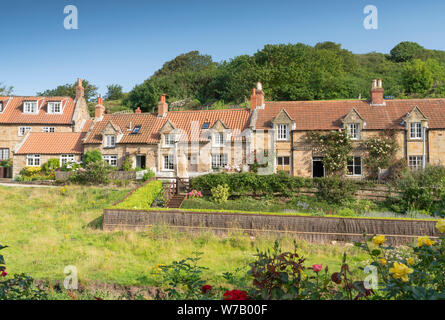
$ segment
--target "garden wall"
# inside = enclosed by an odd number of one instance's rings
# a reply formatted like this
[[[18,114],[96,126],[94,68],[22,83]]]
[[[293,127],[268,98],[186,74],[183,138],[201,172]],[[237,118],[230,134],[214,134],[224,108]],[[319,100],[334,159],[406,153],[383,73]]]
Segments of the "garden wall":
[[[140,211],[136,210],[104,209],[103,230],[143,230],[154,225],[166,225],[177,230],[194,231],[211,230],[218,233],[224,233],[232,231],[241,231],[251,235],[258,235],[263,233],[286,234],[314,242],[329,242],[333,241],[346,242],[360,241],[364,232],[370,235],[381,234],[386,236],[389,244],[406,244],[410,243],[419,236],[427,235],[431,237],[439,237],[438,232],[435,228],[436,221],[415,220],[350,218],[336,218],[301,216],[290,216],[263,214],[251,214],[216,212],[196,212],[176,210]]]

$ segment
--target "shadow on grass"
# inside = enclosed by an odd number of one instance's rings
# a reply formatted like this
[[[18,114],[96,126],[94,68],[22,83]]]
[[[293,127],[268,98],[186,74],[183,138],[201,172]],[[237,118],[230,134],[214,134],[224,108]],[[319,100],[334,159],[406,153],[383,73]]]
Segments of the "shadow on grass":
[[[98,230],[102,230],[103,228],[103,220],[104,218],[103,214],[101,215],[95,219],[89,222],[89,223],[84,227]]]

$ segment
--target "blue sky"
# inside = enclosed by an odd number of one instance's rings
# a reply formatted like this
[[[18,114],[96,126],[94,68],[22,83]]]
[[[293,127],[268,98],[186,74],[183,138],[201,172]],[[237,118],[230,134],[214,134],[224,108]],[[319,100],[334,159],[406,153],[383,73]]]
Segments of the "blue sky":
[[[37,92],[56,87],[60,84],[71,83],[78,77],[85,78],[98,86],[103,95],[106,91],[106,85],[113,83],[121,84],[126,92],[145,80],[165,62],[182,53],[195,50],[211,55],[216,62],[243,54],[252,54],[267,44],[303,42],[312,45],[322,41],[334,41],[357,54],[374,51],[387,52],[401,41],[415,41],[427,48],[445,50],[445,1],[433,0],[414,1],[410,0],[363,0],[327,1],[322,0],[302,1],[261,0],[251,1],[214,1],[184,0],[176,1],[126,0],[89,1],[79,0],[52,0],[46,1],[24,0],[0,1],[0,82],[14,86],[14,95],[33,95]],[[362,11],[366,5],[374,5],[378,8],[379,24],[377,30],[367,30],[362,26],[365,15]],[[66,5],[75,5],[78,10],[79,30],[64,30],[63,23],[65,16],[63,10]]]

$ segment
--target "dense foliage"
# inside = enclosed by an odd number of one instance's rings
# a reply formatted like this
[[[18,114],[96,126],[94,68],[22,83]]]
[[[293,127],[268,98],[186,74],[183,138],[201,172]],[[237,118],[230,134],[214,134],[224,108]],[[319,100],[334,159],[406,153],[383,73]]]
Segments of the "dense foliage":
[[[134,191],[132,194],[121,202],[117,204],[114,208],[129,209],[136,209],[140,210],[149,209],[154,200],[160,195],[163,189],[162,182],[159,180],[154,180],[147,183],[143,186]]]
[[[37,93],[38,96],[49,96],[47,97],[56,96],[68,96],[74,99],[76,95],[76,91],[77,81],[75,83],[71,84],[60,85],[54,89],[49,89],[42,92]],[[90,83],[86,80],[82,80],[82,85],[84,88],[84,96],[87,101],[94,99],[97,95],[97,91],[98,87]]]
[[[395,140],[394,131],[386,131],[378,136],[369,138],[363,143],[364,149],[367,153],[367,155],[364,159],[364,163],[368,171],[368,173],[372,178],[377,179],[379,176],[380,169],[388,168],[396,163],[395,156],[396,152],[398,148],[397,141]]]
[[[154,111],[161,94],[165,93],[170,104],[177,101],[185,101],[180,105],[186,109],[200,105],[208,105],[247,104],[253,87],[257,81],[262,81],[267,100],[356,99],[360,96],[368,99],[371,80],[377,78],[383,78],[386,95],[402,98],[411,96],[430,97],[445,96],[445,52],[426,49],[416,43],[403,42],[394,47],[390,54],[375,53],[363,54],[355,54],[332,42],[325,42],[311,46],[300,43],[290,44],[267,45],[252,55],[242,55],[220,63],[214,62],[210,56],[201,54],[197,50],[185,53],[166,63],[148,79],[134,88],[123,101],[126,106],[134,109],[139,106],[145,111]]]
[[[314,146],[316,151],[323,155],[323,162],[327,177],[328,176],[343,176],[345,173],[348,159],[353,148],[352,144],[345,130],[341,131],[333,131],[323,134],[319,132],[311,131],[313,132],[308,132],[307,137],[308,141]]]

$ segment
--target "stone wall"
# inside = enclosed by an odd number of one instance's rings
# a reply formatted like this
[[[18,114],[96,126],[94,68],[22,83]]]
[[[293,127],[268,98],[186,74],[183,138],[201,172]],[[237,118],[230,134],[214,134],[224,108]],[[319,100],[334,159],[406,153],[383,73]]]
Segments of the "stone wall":
[[[419,236],[427,235],[433,238],[440,236],[435,227],[436,221],[388,219],[336,218],[301,216],[289,216],[266,214],[250,214],[215,212],[194,212],[177,210],[161,211],[154,210],[149,212],[145,211],[112,209],[104,209],[103,229],[107,231],[116,230],[128,230],[141,231],[156,225],[165,225],[175,230],[182,231],[205,231],[209,230],[219,233],[224,233],[237,231],[251,235],[272,234],[284,234],[315,242],[328,242],[332,241],[349,242],[362,240],[364,231],[369,235],[380,234],[386,236],[389,244],[406,244],[411,243]]]

